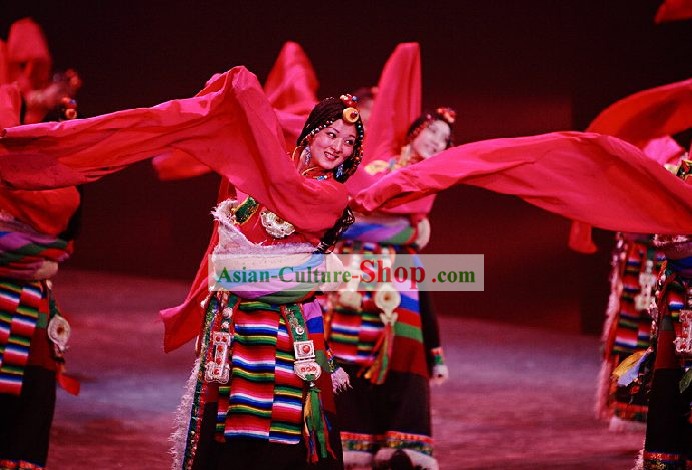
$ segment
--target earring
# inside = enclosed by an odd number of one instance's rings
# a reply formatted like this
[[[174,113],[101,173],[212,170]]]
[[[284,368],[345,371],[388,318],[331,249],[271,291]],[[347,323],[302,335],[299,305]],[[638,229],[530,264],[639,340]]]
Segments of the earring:
[[[304,150],[303,162],[306,167],[309,163],[311,159],[311,151],[309,145],[307,145]]]
[[[335,178],[338,180],[340,180],[343,176],[344,171],[343,164],[342,162],[342,164],[338,166],[336,171]]]

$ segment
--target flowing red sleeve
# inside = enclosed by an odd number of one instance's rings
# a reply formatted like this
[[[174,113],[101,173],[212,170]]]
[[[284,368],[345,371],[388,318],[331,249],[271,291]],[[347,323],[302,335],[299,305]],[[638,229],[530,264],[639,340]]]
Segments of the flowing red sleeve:
[[[332,226],[346,206],[347,196],[344,186],[332,180],[318,181],[300,176],[284,150],[282,134],[275,115],[255,77],[243,67],[237,67],[212,79],[202,92],[193,98],[170,101],[154,107],[127,110],[83,120],[36,124],[5,129],[5,135],[0,141],[0,174],[5,185],[22,189],[46,189],[87,183],[153,156],[179,152],[190,155],[228,179],[233,186],[250,195],[307,234],[317,234]]]
[[[380,208],[379,212],[389,214],[429,214],[433,207],[435,196],[432,195],[390,207]],[[349,192],[352,196],[365,191],[371,186],[387,175],[383,172],[372,174],[367,171],[362,164],[356,172],[346,183]]]
[[[418,43],[403,43],[398,45],[386,63],[381,74],[370,120],[368,122],[364,146],[364,159],[361,166],[366,164],[373,160],[386,158],[399,154],[401,147],[405,141],[406,133],[410,125],[421,113],[421,71],[420,48]]]
[[[0,87],[0,128],[19,126],[19,122],[21,103],[21,98],[19,88],[14,84],[2,84]]]
[[[39,232],[55,236],[65,230],[70,218],[78,206],[80,197],[75,187],[44,191],[25,191],[0,188],[0,209],[7,212],[17,219],[29,225]],[[21,99],[19,90],[15,83],[0,85],[0,126],[5,127],[16,126],[19,122]]]
[[[0,84],[5,84],[9,82],[8,67],[7,49],[5,41],[0,40]]]
[[[311,62],[300,45],[294,42],[289,41],[284,44],[274,65],[268,75],[264,88],[268,100],[274,109],[303,116],[305,119],[318,100],[316,94],[319,84]]]
[[[683,20],[692,19],[692,1],[688,0],[665,0],[658,9],[655,18],[655,23],[658,24],[669,21]]]
[[[26,92],[30,90],[43,88],[49,83],[52,65],[52,59],[41,27],[30,18],[24,18],[13,23],[9,29],[7,44],[7,52],[9,81],[17,81],[22,91]]]
[[[264,88],[268,100],[276,112],[281,127],[283,131],[287,149],[293,149],[309,114],[317,102],[317,91],[319,84],[311,62],[300,45],[294,42],[288,41],[283,46],[267,78]]]
[[[551,212],[609,230],[645,233],[692,233],[692,188],[643,155],[639,149],[619,139],[591,133],[560,132],[528,137],[486,140],[451,148],[430,159],[387,176],[355,198],[354,203],[360,210],[371,212],[383,207],[389,207],[433,193],[457,184],[467,184],[481,187],[500,193],[516,195],[528,202]]]
[[[586,132],[592,132],[614,136],[627,141],[641,149],[652,139],[678,133],[692,127],[692,79],[686,80],[642,91],[631,95],[613,104],[600,113],[588,127]]]
[[[678,82],[642,91],[629,96],[613,104],[600,113],[586,131],[614,136],[625,140],[642,149],[649,148],[645,154],[662,164],[669,163],[675,158],[661,145],[666,143],[660,140],[692,127],[692,79]],[[584,253],[593,253],[597,249],[591,240],[591,230],[586,223],[575,221],[570,233],[569,245],[573,250]]]
[[[289,41],[282,48],[264,86],[265,93],[269,102],[276,112],[286,141],[285,145],[287,149],[292,149],[308,115],[317,102],[316,92],[318,87],[318,82],[312,65],[300,45]],[[169,154],[158,156],[151,161],[159,178],[163,180],[171,180],[184,179],[208,173],[211,169],[194,158],[180,152],[173,152]]]
[[[159,311],[164,324],[164,351],[169,352],[185,344],[199,334],[204,314],[202,304],[208,295],[208,263],[209,257],[218,243],[218,222],[215,221],[211,237],[206,253],[202,258],[196,275],[186,299],[178,306]],[[234,189],[227,180],[223,179],[219,188],[218,203],[232,197],[236,197],[233,193]]]
[[[0,209],[7,212],[20,221],[29,225],[37,231],[48,235],[57,236],[67,228],[70,219],[79,206],[80,200],[80,195],[75,187],[60,188],[52,190],[36,191],[10,190],[0,187]]]

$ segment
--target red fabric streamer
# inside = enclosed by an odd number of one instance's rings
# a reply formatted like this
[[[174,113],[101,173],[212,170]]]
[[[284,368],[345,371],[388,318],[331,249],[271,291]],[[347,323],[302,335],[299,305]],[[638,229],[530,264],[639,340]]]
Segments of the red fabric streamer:
[[[19,122],[21,103],[21,97],[19,88],[14,84],[2,84],[0,87],[0,128],[19,126]]]
[[[692,19],[692,1],[688,0],[665,0],[658,9],[655,18],[655,23],[659,24],[664,22],[682,20]]]
[[[11,190],[0,187],[0,208],[19,220],[29,225],[34,229],[39,232],[54,236],[65,230],[70,218],[79,205],[80,197],[75,187],[44,191],[29,191]],[[0,85],[0,126],[9,127],[18,125],[21,101],[20,92],[15,83],[11,85]]]
[[[10,190],[0,186],[0,208],[22,222],[29,225],[38,232],[53,236],[57,236],[66,229],[70,219],[79,206],[80,196],[75,187],[62,188],[53,190],[39,191]]]
[[[309,113],[317,102],[316,91],[319,85],[312,65],[300,45],[290,41],[285,43],[265,83],[264,90],[268,100],[276,112],[280,125],[283,130],[285,141],[285,147],[290,150],[295,146],[295,142],[301,131]],[[209,173],[211,169],[194,158],[184,153],[174,152],[156,157],[151,161],[160,180],[173,180],[184,179]]]
[[[248,194],[284,219],[293,222],[299,232],[317,238],[338,219],[347,203],[346,187],[333,180],[320,181],[300,176],[285,151],[283,136],[275,114],[255,77],[243,67],[237,67],[211,80],[205,89],[193,98],[167,102],[152,108],[133,109],[87,119],[29,125],[5,129],[5,136],[0,139],[0,174],[5,185],[28,189],[46,189],[88,183],[136,162],[155,156],[178,152],[194,157],[226,178],[220,192],[219,199],[226,199],[235,187]],[[207,259],[205,255],[187,300],[181,306],[161,312],[166,328],[164,348],[169,351],[192,339],[198,333],[202,312],[199,306],[207,292]],[[210,243],[210,251],[217,243],[216,229]]]
[[[306,117],[317,102],[316,90],[319,86],[312,64],[299,44],[289,41],[284,44],[274,65],[268,75],[264,88],[268,100],[274,109]]]
[[[0,40],[0,84],[4,84],[9,83],[9,74],[7,56],[7,47],[4,41]]]
[[[616,138],[591,133],[559,132],[529,137],[487,140],[451,148],[432,158],[389,175],[355,197],[354,203],[359,210],[371,212],[413,200],[461,183],[485,188],[496,192],[517,195],[529,203],[558,214],[609,230],[645,233],[692,233],[692,188],[643,155],[640,149]]]
[[[661,165],[679,165],[681,159],[685,153],[685,149],[678,145],[675,140],[670,135],[650,140],[642,149],[645,155]]]
[[[633,94],[613,104],[600,113],[589,126],[586,131],[614,136],[627,141],[641,149],[652,139],[665,136],[673,135],[692,127],[692,79],[686,80],[646,90]]]
[[[208,288],[209,258],[218,243],[218,222],[214,221],[213,231],[206,252],[202,258],[198,270],[185,300],[178,306],[159,311],[164,324],[164,351],[169,352],[180,347],[197,336],[204,317],[204,309],[200,307],[205,300],[209,293]],[[218,195],[218,203],[234,196],[233,188],[225,177],[221,183]]]
[[[284,219],[293,222],[298,231],[307,234],[319,234],[334,224],[346,205],[347,196],[345,188],[334,180],[319,181],[300,176],[284,150],[282,133],[276,117],[254,75],[242,67],[237,67],[211,80],[206,88],[194,98],[169,101],[154,107],[127,110],[88,119],[36,124],[5,129],[0,142],[0,174],[6,186],[23,189],[47,189],[88,183],[137,162],[154,156],[180,152],[195,157]]]
[[[8,34],[7,46],[8,78],[9,82],[17,81],[23,93],[32,90],[44,88],[50,82],[52,65],[52,59],[41,27],[30,18],[24,18],[13,23]]]
[[[364,146],[364,159],[361,166],[365,165],[373,160],[387,158],[400,153],[401,146],[405,143],[406,133],[410,125],[421,113],[421,71],[420,48],[419,43],[403,43],[398,45],[386,63],[381,74],[378,84],[378,91],[375,97],[371,118],[368,123]]]
[[[406,134],[410,125],[421,113],[421,70],[420,47],[418,43],[402,43],[397,46],[386,63],[379,79],[371,117],[367,126],[364,147],[364,159],[354,175],[346,183],[350,194],[354,195],[364,190],[379,180],[384,174],[371,175],[365,169],[368,163],[380,159],[388,161],[391,157],[399,154],[406,140]],[[431,211],[434,200],[432,196],[426,198],[386,209],[381,212],[401,214],[426,214]]]
[[[626,140],[640,148],[648,150],[644,153],[662,164],[668,163],[675,164],[677,151],[673,149],[669,136],[692,127],[692,79],[678,82],[642,91],[629,96],[613,104],[600,113],[586,131],[610,135]],[[591,240],[591,230],[583,223],[575,222],[579,227],[572,227],[569,240],[569,247],[577,252],[594,253],[597,249]]]

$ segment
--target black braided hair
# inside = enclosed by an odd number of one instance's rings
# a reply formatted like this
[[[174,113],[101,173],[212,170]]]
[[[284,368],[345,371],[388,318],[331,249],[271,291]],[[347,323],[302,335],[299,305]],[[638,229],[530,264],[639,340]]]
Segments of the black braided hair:
[[[356,221],[352,211],[349,207],[346,207],[341,216],[334,225],[334,226],[327,231],[322,238],[316,250],[317,253],[326,253],[330,251],[339,240],[342,234]]]

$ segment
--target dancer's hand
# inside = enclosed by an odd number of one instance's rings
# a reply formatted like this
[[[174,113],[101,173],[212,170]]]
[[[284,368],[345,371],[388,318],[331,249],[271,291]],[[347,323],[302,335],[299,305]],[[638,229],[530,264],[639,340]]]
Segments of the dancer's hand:
[[[431,375],[430,382],[435,385],[440,385],[444,383],[448,380],[449,376],[449,371],[447,366],[443,364],[437,364],[433,366]]]

